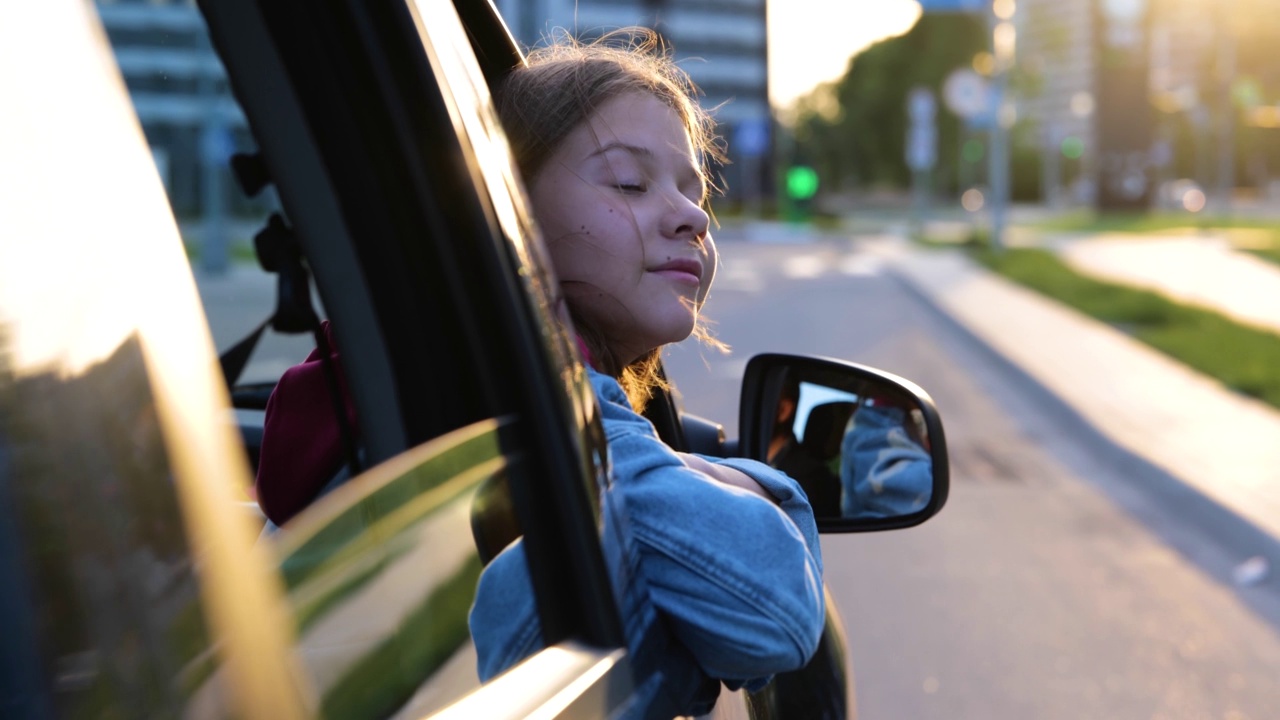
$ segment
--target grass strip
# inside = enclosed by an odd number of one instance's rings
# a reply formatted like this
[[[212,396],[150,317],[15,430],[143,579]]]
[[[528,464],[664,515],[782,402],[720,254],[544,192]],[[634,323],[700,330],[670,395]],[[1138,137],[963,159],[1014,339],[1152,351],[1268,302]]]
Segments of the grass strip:
[[[294,603],[295,632],[300,637],[331,609],[341,604],[378,576],[397,560],[408,552],[410,548],[401,546],[393,548],[371,565],[362,567],[350,562],[344,567],[341,581],[318,597],[308,602]]]
[[[386,717],[409,700],[421,684],[434,674],[469,637],[467,618],[481,570],[479,558],[473,555],[453,576],[434,591],[405,620],[400,628],[350,669],[323,697],[322,716],[329,718]]]
[[[1189,366],[1220,381],[1233,390],[1280,408],[1280,335],[1237,322],[1209,309],[1177,303],[1157,293],[1102,281],[1078,273],[1048,249],[1010,248],[997,253],[985,249],[973,251],[973,258],[1003,276],[1112,326]]]
[[[1249,252],[1262,259],[1275,263],[1280,264],[1280,241],[1277,244],[1269,248],[1259,249],[1250,249]]]
[[[1108,232],[1146,233],[1191,228],[1198,228],[1206,230],[1240,229],[1268,230],[1273,238],[1280,238],[1280,223],[1273,219],[1236,216],[1210,215],[1197,215],[1181,212],[1096,213],[1089,211],[1067,213],[1026,224],[1034,229],[1093,233]]]

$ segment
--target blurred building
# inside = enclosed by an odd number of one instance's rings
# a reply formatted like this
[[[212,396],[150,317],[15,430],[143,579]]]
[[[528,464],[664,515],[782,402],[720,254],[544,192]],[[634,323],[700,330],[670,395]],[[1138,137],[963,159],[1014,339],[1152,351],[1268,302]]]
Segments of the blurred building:
[[[225,158],[238,147],[250,147],[245,119],[230,94],[223,67],[210,46],[204,24],[192,0],[96,0],[97,8],[177,216],[202,216],[210,207],[234,210],[251,208],[254,204],[229,190]]]
[[[1190,176],[1207,189],[1212,183],[1211,161],[1213,152],[1214,113],[1210,88],[1218,84],[1213,79],[1216,56],[1217,23],[1205,19],[1202,3],[1185,0],[1162,0],[1153,9],[1150,52],[1151,69],[1150,80],[1151,101],[1156,109],[1156,152],[1153,158],[1157,184]]]
[[[197,218],[211,213],[259,214],[262,201],[248,200],[233,188],[224,160],[235,149],[252,150],[245,119],[231,96],[223,67],[211,48],[195,0],[94,0],[177,215]],[[635,24],[657,29],[673,48],[678,61],[705,93],[704,106],[712,108],[729,143],[730,164],[721,171],[730,198],[741,199],[769,195],[772,124],[768,98],[765,0],[572,0],[497,0],[498,7],[519,41],[530,47],[559,27],[588,36]]]
[[[1080,177],[1093,185],[1075,185],[1101,195],[1103,206],[1110,201],[1137,208],[1162,199],[1154,194],[1165,182],[1189,177],[1206,189],[1228,194],[1236,179],[1233,94],[1244,69],[1236,66],[1226,11],[1207,14],[1203,0],[1018,0],[1018,74],[1023,81],[1017,89],[1021,118],[1035,127],[1042,154],[1043,187],[1049,200],[1063,200],[1064,183]],[[1140,176],[1146,187],[1139,193]]]
[[[1072,200],[1085,201],[1089,200],[1092,152],[1098,146],[1095,131],[1095,72],[1093,0],[1021,0],[1017,12],[1017,61],[1019,80],[1014,87],[1018,97],[1020,119],[1035,127],[1035,136],[1021,139],[1025,143],[1035,143],[1041,154],[1041,187],[1047,201],[1056,204]]]
[[[528,48],[562,30],[587,39],[617,28],[637,25],[657,29],[671,46],[679,65],[685,69],[705,94],[703,105],[712,110],[728,143],[729,165],[721,169],[729,199],[748,201],[771,196],[772,176],[772,117],[768,100],[766,0],[495,0],[498,7],[517,39]]]
[[[1151,88],[1154,100],[1161,109],[1171,112],[1188,110],[1200,104],[1199,89],[1205,79],[1209,63],[1214,54],[1215,23],[1205,19],[1202,3],[1185,0],[1164,0],[1153,7],[1151,34]]]

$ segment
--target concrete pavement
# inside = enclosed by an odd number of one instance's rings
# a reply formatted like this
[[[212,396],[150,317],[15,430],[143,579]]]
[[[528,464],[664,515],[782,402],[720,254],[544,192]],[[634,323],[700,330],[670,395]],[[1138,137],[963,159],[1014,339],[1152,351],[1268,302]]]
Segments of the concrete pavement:
[[[1116,444],[1161,469],[1257,530],[1233,549],[1240,556],[1234,580],[1241,585],[1260,584],[1280,566],[1280,411],[1241,395],[1134,340],[1123,333],[991,273],[955,250],[924,250],[904,242],[872,242],[899,275],[946,314],[1057,397]],[[1185,301],[1216,307],[1225,313],[1280,332],[1280,269],[1232,250],[1218,239],[1172,237],[1154,241],[1095,238],[1062,242],[1056,247],[1064,258],[1082,271],[1112,280],[1155,289]]]

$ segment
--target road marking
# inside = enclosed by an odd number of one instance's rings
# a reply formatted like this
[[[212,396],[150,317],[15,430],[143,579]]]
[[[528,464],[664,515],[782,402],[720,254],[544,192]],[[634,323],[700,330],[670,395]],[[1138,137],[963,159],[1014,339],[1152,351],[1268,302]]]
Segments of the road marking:
[[[719,268],[714,283],[714,287],[719,290],[735,290],[749,292],[754,292],[763,289],[764,285],[758,272],[750,260],[742,259],[737,259],[730,263],[725,263]]]
[[[884,263],[880,257],[862,254],[852,254],[842,257],[837,268],[841,273],[851,276],[876,276],[882,274]]]
[[[825,273],[827,263],[820,257],[816,255],[795,255],[786,259],[781,268],[785,277],[796,279],[809,279],[818,277]]]

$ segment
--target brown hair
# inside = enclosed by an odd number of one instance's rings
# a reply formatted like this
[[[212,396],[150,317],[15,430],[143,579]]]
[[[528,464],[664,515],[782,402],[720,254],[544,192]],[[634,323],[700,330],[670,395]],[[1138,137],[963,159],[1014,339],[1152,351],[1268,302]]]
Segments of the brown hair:
[[[695,101],[699,92],[685,71],[675,65],[668,48],[656,32],[644,28],[623,28],[586,43],[565,35],[529,52],[526,66],[513,70],[495,92],[496,105],[517,164],[527,183],[532,181],[562,141],[607,101],[631,92],[648,92],[670,106],[684,124],[696,154],[701,158],[703,180],[708,188],[716,188],[705,167],[711,160],[726,161],[722,144],[710,115]],[[592,355],[596,368],[617,378],[637,412],[642,411],[656,389],[669,387],[659,372],[660,347],[623,366],[605,344],[603,329],[593,327],[566,297],[573,324]],[[729,348],[711,336],[699,315],[692,335],[723,352]]]

